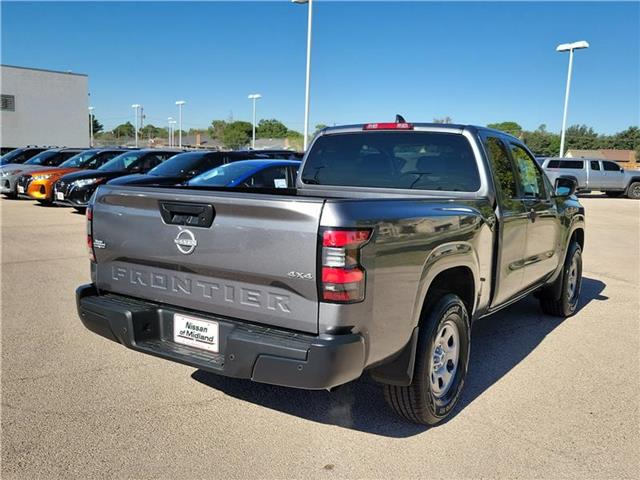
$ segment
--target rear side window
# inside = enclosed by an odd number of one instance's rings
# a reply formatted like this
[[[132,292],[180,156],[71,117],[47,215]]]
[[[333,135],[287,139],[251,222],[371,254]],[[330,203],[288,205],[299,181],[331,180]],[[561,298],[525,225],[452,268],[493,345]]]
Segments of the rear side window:
[[[590,164],[591,169],[595,171],[599,171],[600,169],[599,162],[597,161],[591,161]]]
[[[584,169],[584,161],[564,161],[554,160],[549,162],[547,168],[575,169]]]
[[[603,162],[603,169],[606,171],[615,171],[617,172],[621,170],[619,166],[616,164],[612,162]]]
[[[429,132],[377,132],[334,134],[324,135],[317,139],[309,153],[302,175],[302,182],[307,184],[402,189],[473,192],[480,188],[480,180],[475,158],[468,140],[463,135]]]
[[[500,140],[494,137],[487,137],[484,143],[498,189],[503,201],[517,197],[516,177],[513,167],[505,146]]]

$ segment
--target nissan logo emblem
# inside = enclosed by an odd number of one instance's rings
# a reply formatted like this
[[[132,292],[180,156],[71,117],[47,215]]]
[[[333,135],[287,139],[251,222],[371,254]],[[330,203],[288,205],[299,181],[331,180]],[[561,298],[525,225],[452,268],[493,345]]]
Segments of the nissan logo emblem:
[[[197,242],[193,233],[189,230],[183,228],[178,234],[174,241],[176,245],[179,252],[185,255],[191,254],[195,249],[197,245]]]

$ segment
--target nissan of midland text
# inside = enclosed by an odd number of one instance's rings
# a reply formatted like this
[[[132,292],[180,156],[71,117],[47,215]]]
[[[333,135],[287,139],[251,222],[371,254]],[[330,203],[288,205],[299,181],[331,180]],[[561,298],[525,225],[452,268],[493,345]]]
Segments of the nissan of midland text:
[[[360,377],[365,371],[384,386],[386,399],[395,412],[411,421],[432,426],[449,416],[460,396],[468,369],[472,323],[530,294],[536,295],[545,314],[563,317],[576,313],[580,295],[585,224],[584,210],[575,196],[576,181],[559,177],[552,185],[521,140],[495,130],[463,125],[409,124],[399,117],[396,122],[332,127],[319,132],[306,153],[294,188],[157,187],[107,184],[99,187],[87,210],[87,237],[93,283],[77,288],[78,315],[89,330],[132,349],[222,375],[289,387],[330,390]]]

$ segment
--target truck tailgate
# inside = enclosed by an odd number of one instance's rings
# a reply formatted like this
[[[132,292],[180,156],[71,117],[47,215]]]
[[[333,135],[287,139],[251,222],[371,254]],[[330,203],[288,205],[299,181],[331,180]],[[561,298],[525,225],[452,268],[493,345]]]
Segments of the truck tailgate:
[[[233,192],[219,192],[173,189],[107,186],[98,189],[93,209],[93,241],[96,260],[96,284],[98,289],[199,311],[311,333],[318,332],[318,303],[316,281],[316,269],[318,230],[324,200],[319,199]]]

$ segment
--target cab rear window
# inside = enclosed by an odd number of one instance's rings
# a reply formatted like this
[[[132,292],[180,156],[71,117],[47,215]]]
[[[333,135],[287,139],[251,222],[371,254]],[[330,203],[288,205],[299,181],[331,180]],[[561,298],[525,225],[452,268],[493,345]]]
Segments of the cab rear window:
[[[449,191],[474,192],[480,188],[480,178],[474,154],[468,141],[464,135],[432,132],[398,132],[380,131],[377,132],[333,134],[323,135],[314,143],[306,161],[302,175],[302,183],[320,185]]]

